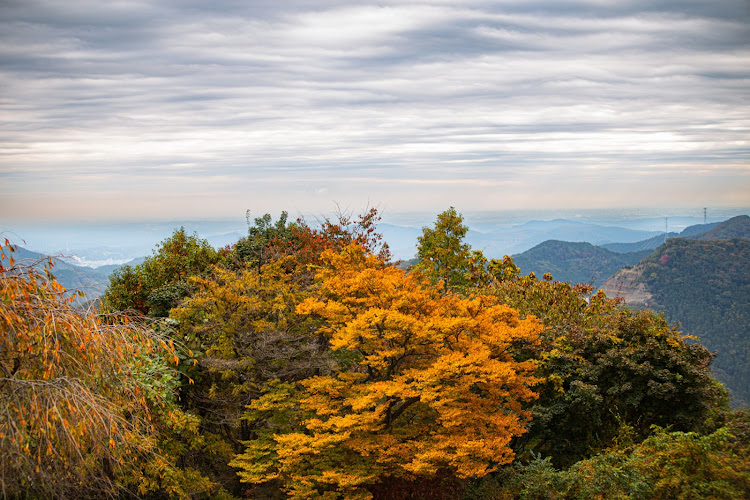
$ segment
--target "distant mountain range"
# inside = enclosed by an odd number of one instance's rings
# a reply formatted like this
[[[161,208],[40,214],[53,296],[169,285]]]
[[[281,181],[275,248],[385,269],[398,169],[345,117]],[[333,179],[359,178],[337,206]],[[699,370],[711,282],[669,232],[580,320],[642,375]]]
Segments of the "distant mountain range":
[[[587,283],[598,287],[608,278],[624,267],[634,265],[650,254],[669,238],[680,237],[701,238],[705,235],[715,234],[718,235],[733,234],[726,226],[719,227],[722,223],[714,223],[689,226],[679,233],[663,233],[643,240],[632,242],[605,243],[598,246],[592,244],[567,241],[548,240],[526,251],[512,256],[523,273],[533,272],[539,276],[546,272],[550,272],[555,280],[575,283]]]
[[[715,225],[708,231],[691,235],[692,238],[700,240],[720,240],[737,238],[746,239],[750,239],[750,216],[746,215],[740,215]]]
[[[648,251],[650,253],[664,243],[668,238],[679,237],[682,233],[668,232],[641,241],[629,243],[607,243],[602,245],[602,248],[618,253],[624,253]]]
[[[15,261],[22,265],[34,265],[41,269],[48,262],[52,262],[51,272],[58,282],[68,290],[79,290],[85,292],[85,298],[78,301],[81,302],[96,299],[102,295],[109,284],[109,275],[121,266],[117,265],[109,265],[93,268],[73,265],[69,263],[65,257],[59,256],[47,256],[18,246],[12,256]],[[132,265],[142,262],[142,258],[127,263]],[[8,265],[9,258],[3,259],[3,264]]]
[[[467,236],[467,240],[473,248],[482,250],[488,258],[498,258],[506,254],[510,255],[528,250],[546,241],[551,240],[573,242],[586,242],[597,245],[613,242],[634,242],[655,236],[659,232],[638,230],[560,219],[548,221],[532,221],[507,228],[500,228],[487,233],[473,233],[471,230]]]
[[[489,258],[500,258],[504,255],[509,255],[525,251],[548,240],[576,242],[587,242],[597,245],[614,242],[632,243],[648,238],[661,236],[663,241],[663,233],[633,229],[560,219],[545,221],[532,221],[510,226],[497,226],[480,231],[469,229],[465,240],[475,249],[480,250]],[[411,259],[416,253],[417,238],[422,234],[421,228],[396,226],[391,224],[382,224],[378,226],[396,258]]]

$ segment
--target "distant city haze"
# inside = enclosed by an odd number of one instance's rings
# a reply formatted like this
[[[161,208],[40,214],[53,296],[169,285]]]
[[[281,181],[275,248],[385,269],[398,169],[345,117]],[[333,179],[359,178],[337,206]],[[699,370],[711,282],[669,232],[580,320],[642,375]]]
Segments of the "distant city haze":
[[[369,204],[380,207],[386,215],[415,212],[434,214],[452,205],[462,212],[616,209],[659,211],[656,207],[688,207],[690,216],[701,217],[702,207],[733,210],[750,205],[750,5],[746,0],[664,1],[413,2],[409,1],[350,2],[341,0],[265,2],[151,0],[128,2],[26,0],[0,2],[0,223],[37,222],[239,219],[250,209],[254,212],[329,213],[334,204],[356,211]]]
[[[583,241],[599,245],[609,243],[630,243],[669,233],[678,233],[686,227],[704,223],[704,208],[619,209],[597,210],[563,210],[461,211],[469,230],[466,240],[474,249],[481,250],[490,258],[519,253],[547,240]],[[0,219],[0,235],[27,249],[44,254],[67,256],[72,264],[93,267],[125,263],[133,259],[150,255],[157,244],[181,227],[206,239],[215,247],[231,245],[247,234],[248,225],[243,213],[227,219],[177,220],[88,221],[84,220],[61,222]],[[421,228],[434,224],[438,212],[395,212],[381,209],[382,220],[378,227],[396,259],[409,259],[415,256],[418,236],[422,234]],[[724,209],[706,207],[706,222],[711,223],[726,220],[736,215],[749,214],[750,208]],[[314,227],[327,217],[336,218],[337,211],[290,213],[290,219],[301,218]],[[250,211],[250,222],[266,213],[261,211]],[[363,210],[351,209],[345,212],[355,216]],[[281,214],[269,211],[275,221]]]

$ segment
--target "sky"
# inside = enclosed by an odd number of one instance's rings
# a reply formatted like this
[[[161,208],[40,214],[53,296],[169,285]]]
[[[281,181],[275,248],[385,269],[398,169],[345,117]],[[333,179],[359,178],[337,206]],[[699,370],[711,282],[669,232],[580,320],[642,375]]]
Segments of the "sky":
[[[396,212],[442,210],[452,205],[461,210],[557,209],[676,206],[750,207],[750,4],[747,0],[415,1],[353,2],[349,1],[143,0],[1,0],[0,5],[0,218],[38,220],[224,217],[287,210],[291,213],[323,211],[338,205],[358,209],[369,205]]]

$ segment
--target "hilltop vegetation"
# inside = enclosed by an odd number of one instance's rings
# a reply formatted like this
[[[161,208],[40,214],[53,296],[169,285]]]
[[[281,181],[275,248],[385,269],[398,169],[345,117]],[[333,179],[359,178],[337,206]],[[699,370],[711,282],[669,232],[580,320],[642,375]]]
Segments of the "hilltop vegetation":
[[[573,283],[587,283],[598,287],[607,279],[624,267],[635,265],[663,244],[667,238],[680,237],[706,240],[736,238],[750,238],[747,227],[747,216],[738,216],[722,223],[689,226],[680,233],[663,234],[641,241],[630,243],[606,243],[599,246],[584,242],[578,242],[547,240],[531,249],[513,256],[514,260],[524,273],[534,272],[537,276],[549,272],[558,280]]]
[[[721,223],[717,222],[716,223],[692,225],[687,227],[679,233],[670,232],[665,234],[660,234],[644,240],[630,243],[607,243],[600,246],[617,253],[622,253],[635,252],[647,250],[652,251],[656,249],[660,246],[669,238],[682,237],[682,238],[691,237],[695,237],[704,233],[718,226]]]
[[[235,246],[219,251],[181,230],[158,246],[152,258],[113,275],[99,315],[71,310],[60,296],[60,286],[32,269],[0,266],[1,398],[5,412],[0,423],[0,487],[11,497],[286,498],[566,498],[627,497],[646,498],[747,497],[750,493],[750,419],[745,411],[730,412],[725,390],[710,374],[711,353],[654,313],[625,309],[592,288],[523,274],[510,257],[490,260],[464,242],[467,230],[460,215],[451,207],[421,232],[418,263],[410,269],[397,269],[377,229],[378,213],[373,209],[357,217],[342,215],[315,229],[298,219],[259,217]],[[96,395],[95,401],[109,411],[92,414],[87,403],[56,416],[58,388],[72,382]],[[143,426],[112,428],[108,421],[121,422],[121,415],[135,416]],[[66,311],[66,322],[51,322],[42,312]]]
[[[739,238],[744,239],[750,239],[750,216],[746,215],[734,217],[716,226],[708,231],[691,236],[700,240],[719,240]]]

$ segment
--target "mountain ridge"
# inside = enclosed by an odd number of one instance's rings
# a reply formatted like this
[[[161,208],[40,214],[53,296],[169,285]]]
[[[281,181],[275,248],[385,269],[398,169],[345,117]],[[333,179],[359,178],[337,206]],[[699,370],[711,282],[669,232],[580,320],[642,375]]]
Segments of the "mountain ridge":
[[[514,261],[524,274],[532,272],[539,276],[545,273],[551,273],[554,279],[565,282],[578,283],[586,283],[598,286],[605,280],[624,267],[634,265],[651,252],[647,251],[619,253],[586,242],[568,242],[556,240],[547,240],[524,252],[512,256]]]

